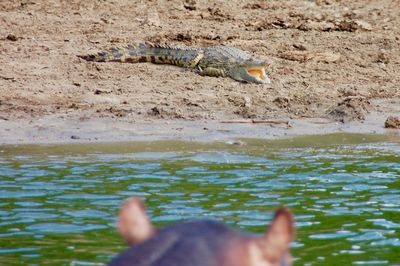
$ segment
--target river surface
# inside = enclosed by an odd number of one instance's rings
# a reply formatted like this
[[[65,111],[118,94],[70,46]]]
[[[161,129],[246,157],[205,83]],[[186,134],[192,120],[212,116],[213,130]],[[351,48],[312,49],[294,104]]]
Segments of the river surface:
[[[297,234],[292,250],[296,265],[389,265],[400,264],[400,143],[397,137],[350,135],[332,135],[307,137],[277,141],[245,140],[239,143],[204,143],[174,142],[98,144],[94,145],[0,146],[0,265],[102,265],[126,247],[115,230],[116,215],[122,200],[133,195],[144,198],[153,222],[158,226],[195,218],[212,218],[223,221],[237,228],[261,234],[270,220],[274,209],[281,205],[287,205],[295,214]]]

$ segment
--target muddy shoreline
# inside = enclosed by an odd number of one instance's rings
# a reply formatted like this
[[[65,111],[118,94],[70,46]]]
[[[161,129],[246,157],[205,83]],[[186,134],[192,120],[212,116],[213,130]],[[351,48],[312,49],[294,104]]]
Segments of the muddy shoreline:
[[[305,135],[323,135],[335,133],[346,133],[390,135],[395,139],[400,138],[400,131],[395,129],[385,129],[383,125],[386,117],[382,115],[376,114],[368,116],[363,122],[355,121],[344,123],[331,121],[324,119],[298,119],[257,121],[253,123],[248,120],[240,120],[206,121],[159,120],[137,121],[121,120],[117,121],[112,118],[92,118],[88,119],[65,117],[61,117],[56,115],[43,117],[39,119],[31,120],[23,119],[15,121],[0,121],[0,144],[62,144],[143,141],[172,140],[178,140],[204,142],[221,141],[235,144],[240,138],[281,139]]]

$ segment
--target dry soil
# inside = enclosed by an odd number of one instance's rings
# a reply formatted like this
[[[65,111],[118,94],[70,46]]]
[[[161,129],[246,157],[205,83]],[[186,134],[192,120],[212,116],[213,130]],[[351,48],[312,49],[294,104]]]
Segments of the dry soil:
[[[116,0],[9,0],[0,2],[0,118],[3,122],[34,121],[47,116],[85,120],[103,118],[113,121],[135,122],[173,120],[215,121],[245,119],[326,119],[343,123],[362,121],[370,114],[378,114],[383,117],[400,115],[400,0],[368,0],[262,1],[240,0],[221,1],[189,0],[152,1]],[[202,77],[190,71],[171,66],[150,64],[92,63],[81,60],[76,56],[139,41],[163,42],[197,47],[224,44],[248,50],[255,55],[270,60],[272,65],[268,72],[273,82],[269,85],[243,84],[227,78]],[[384,118],[378,124],[384,125]]]

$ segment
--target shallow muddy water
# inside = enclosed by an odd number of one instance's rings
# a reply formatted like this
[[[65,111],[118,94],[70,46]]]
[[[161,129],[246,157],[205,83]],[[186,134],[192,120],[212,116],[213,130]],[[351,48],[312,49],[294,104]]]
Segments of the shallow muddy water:
[[[158,226],[193,218],[215,218],[247,231],[261,233],[269,222],[274,209],[281,205],[289,206],[295,214],[298,233],[292,251],[297,265],[392,265],[400,263],[400,145],[398,140],[380,136],[343,135],[317,136],[275,141],[243,140],[243,145],[220,143],[207,144],[184,142],[124,143],[88,145],[38,146],[0,146],[0,265],[101,265],[126,247],[114,229],[117,211],[122,200],[133,195],[144,197],[152,219]]]

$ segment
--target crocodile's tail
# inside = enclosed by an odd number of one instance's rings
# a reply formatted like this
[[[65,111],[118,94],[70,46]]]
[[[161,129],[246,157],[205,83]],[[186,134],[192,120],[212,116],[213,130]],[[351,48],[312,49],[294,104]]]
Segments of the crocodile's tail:
[[[185,67],[189,67],[193,64],[193,68],[201,58],[197,60],[198,54],[198,50],[194,48],[176,47],[160,44],[154,44],[146,42],[146,43],[129,44],[128,46],[121,48],[113,48],[107,51],[102,51],[95,54],[83,55],[79,55],[77,56],[87,61],[100,62],[126,62],[130,63],[149,62],[159,64],[170,64]]]

